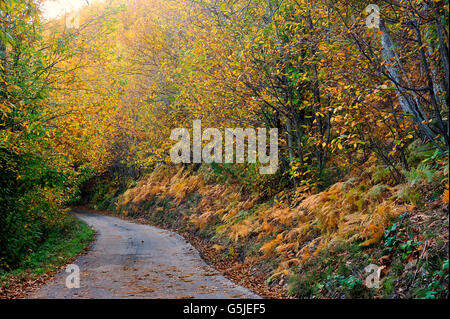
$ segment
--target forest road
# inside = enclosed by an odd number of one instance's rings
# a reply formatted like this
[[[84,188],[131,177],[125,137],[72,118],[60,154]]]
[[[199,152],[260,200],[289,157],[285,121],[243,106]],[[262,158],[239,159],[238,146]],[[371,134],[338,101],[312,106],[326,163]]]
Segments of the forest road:
[[[172,232],[146,225],[137,224],[117,218],[91,212],[76,208],[73,213],[76,217],[84,221],[97,232],[97,236],[89,251],[72,262],[79,267],[79,288],[66,288],[66,278],[71,274],[63,270],[36,291],[29,294],[28,298],[68,299],[73,298],[110,298],[114,299],[129,298],[148,298],[152,299],[161,298],[211,298],[215,299],[250,298],[261,298],[249,290],[235,284],[223,276],[205,262],[200,256],[198,251],[181,236]]]

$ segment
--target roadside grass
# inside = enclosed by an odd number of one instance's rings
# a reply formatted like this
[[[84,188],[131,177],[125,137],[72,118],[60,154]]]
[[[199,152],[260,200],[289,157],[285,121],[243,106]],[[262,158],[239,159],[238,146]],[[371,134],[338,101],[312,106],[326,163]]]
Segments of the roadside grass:
[[[35,251],[31,252],[19,268],[6,272],[0,271],[0,298],[4,297],[19,296],[23,293],[23,289],[36,283],[56,272],[62,267],[73,260],[78,255],[87,248],[94,238],[95,232],[83,222],[68,214],[61,227],[54,229],[49,235],[47,240]]]

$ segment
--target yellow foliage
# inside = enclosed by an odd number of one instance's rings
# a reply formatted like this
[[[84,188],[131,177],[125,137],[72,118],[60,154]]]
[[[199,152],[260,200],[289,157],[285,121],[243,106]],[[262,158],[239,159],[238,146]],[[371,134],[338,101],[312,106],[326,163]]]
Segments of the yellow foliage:
[[[278,234],[275,239],[272,240],[264,244],[260,249],[260,251],[264,253],[267,256],[273,253],[275,247],[281,243],[283,238],[283,234]]]
[[[444,192],[442,196],[442,199],[445,204],[449,204],[449,185],[447,182],[446,186],[446,190],[445,188]]]
[[[199,189],[202,185],[202,176],[189,176],[186,174],[179,177],[177,173],[171,180],[171,183],[168,190],[168,195],[169,195],[176,199],[178,204],[182,202],[186,197]]]
[[[213,211],[207,211],[199,216],[193,215],[190,220],[201,230],[214,218],[215,214]]]
[[[244,238],[248,236],[253,230],[255,226],[253,223],[253,226],[250,220],[246,220],[243,224],[236,224],[232,226],[231,227],[231,231],[229,237],[236,242],[237,240],[238,242],[239,238]]]
[[[226,247],[221,245],[215,244],[212,246],[217,252],[223,252],[221,251],[225,250]]]

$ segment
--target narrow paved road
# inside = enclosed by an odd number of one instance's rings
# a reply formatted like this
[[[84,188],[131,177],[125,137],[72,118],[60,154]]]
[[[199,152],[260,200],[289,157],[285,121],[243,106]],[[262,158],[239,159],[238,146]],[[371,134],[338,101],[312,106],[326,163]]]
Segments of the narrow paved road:
[[[73,263],[80,267],[80,288],[68,289],[65,284],[68,273],[62,271],[40,289],[29,296],[31,298],[208,298],[260,298],[250,291],[233,283],[204,262],[196,249],[183,238],[177,234],[150,226],[137,224],[120,219],[90,212],[79,210],[73,214],[97,231],[97,238],[91,249],[87,254],[80,257]]]

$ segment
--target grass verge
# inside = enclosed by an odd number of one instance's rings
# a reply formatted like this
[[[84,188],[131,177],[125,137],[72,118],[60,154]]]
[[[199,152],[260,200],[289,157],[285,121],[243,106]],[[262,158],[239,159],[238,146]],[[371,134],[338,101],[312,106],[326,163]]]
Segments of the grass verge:
[[[28,257],[19,268],[9,272],[0,272],[0,298],[21,298],[25,297],[26,293],[38,287],[62,268],[73,260],[88,247],[94,238],[95,232],[84,223],[71,215],[67,215],[62,227],[57,229],[50,233],[47,240],[35,251],[30,253]]]

